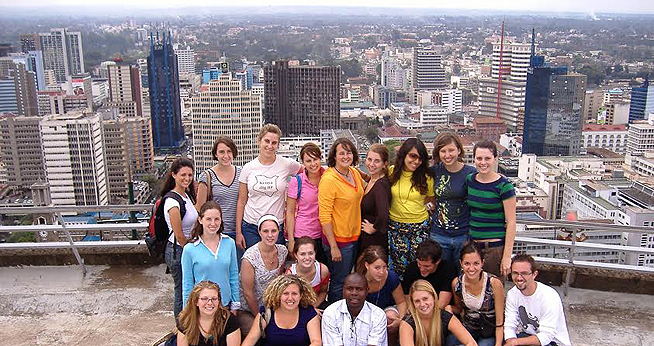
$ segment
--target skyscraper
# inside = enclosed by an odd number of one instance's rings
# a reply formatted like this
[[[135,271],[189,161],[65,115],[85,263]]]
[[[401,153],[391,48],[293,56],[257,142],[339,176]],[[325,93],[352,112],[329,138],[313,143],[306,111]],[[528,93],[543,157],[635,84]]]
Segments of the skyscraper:
[[[191,99],[191,117],[192,121],[194,158],[197,172],[201,172],[211,167],[215,164],[211,156],[211,149],[216,138],[220,135],[230,136],[234,141],[238,149],[238,155],[234,160],[236,165],[242,165],[255,158],[258,154],[257,137],[262,125],[262,107],[259,95],[253,95],[251,91],[244,90],[240,80],[234,78],[229,74],[222,74],[218,79],[202,86],[199,93]]]
[[[583,114],[586,85],[586,75],[568,72],[566,67],[554,67],[545,66],[543,57],[534,57],[532,67],[527,76],[525,110],[525,117],[522,154],[531,154],[552,156],[561,155],[565,156],[578,155],[580,151],[584,118]]]
[[[137,116],[139,117],[143,115],[143,110],[141,84],[141,79],[138,66],[134,65],[120,64],[108,65],[106,73],[109,86],[109,100],[108,107],[119,108],[119,113],[131,117]]]
[[[429,47],[425,48],[414,48],[413,55],[412,78],[411,93],[412,103],[417,103],[417,92],[421,90],[433,90],[446,88],[448,84],[445,78],[445,70],[442,61],[442,55],[433,47]]]
[[[9,112],[26,116],[38,116],[38,111],[36,77],[34,72],[27,70],[28,66],[20,62],[14,62],[11,57],[2,57],[0,60],[0,113],[5,112]]]
[[[174,44],[174,50],[178,60],[178,74],[195,74],[195,61],[196,55],[193,49],[189,46],[183,48],[178,44]]]
[[[43,53],[44,69],[54,71],[56,80],[61,83],[65,82],[68,76],[85,73],[83,53],[82,38],[80,32],[69,32],[65,29],[61,28],[56,28],[47,33],[38,33],[40,46]],[[26,34],[25,39],[22,43],[23,49],[33,48],[38,51],[36,44],[32,45],[31,40]]]
[[[28,188],[39,180],[44,180],[45,176],[43,168],[43,153],[41,146],[39,127],[40,117],[35,117],[17,116],[12,114],[0,115],[0,181],[13,187]]]
[[[153,140],[155,151],[178,148],[182,143],[184,136],[181,117],[179,82],[179,75],[177,69],[177,58],[173,51],[171,35],[164,32],[160,39],[158,31],[156,37],[151,32],[150,39],[150,55],[147,60],[149,93]]]
[[[650,85],[649,77],[645,81],[640,87],[633,87],[631,94],[631,101],[629,113],[629,123],[639,120],[647,120],[650,113],[654,111],[654,85]]]
[[[264,67],[265,90],[265,107],[264,114],[266,122],[277,124],[285,136],[300,135],[320,135],[320,130],[337,129],[340,125],[340,85],[341,71],[340,66],[289,66],[289,61],[277,61],[270,65]]]

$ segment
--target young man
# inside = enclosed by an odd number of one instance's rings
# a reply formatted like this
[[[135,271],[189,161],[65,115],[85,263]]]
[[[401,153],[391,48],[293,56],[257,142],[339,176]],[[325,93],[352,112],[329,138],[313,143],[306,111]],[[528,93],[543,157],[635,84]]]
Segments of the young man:
[[[346,277],[343,288],[343,299],[332,304],[324,310],[322,317],[322,346],[387,346],[387,325],[385,312],[378,307],[366,301],[368,291],[367,280],[361,274],[353,273]]]
[[[571,345],[567,328],[561,300],[557,292],[552,288],[535,280],[538,274],[534,260],[530,255],[520,254],[513,258],[511,264],[511,276],[515,285],[507,294],[505,309],[504,336],[506,346],[523,345],[532,345],[567,346]]]
[[[441,259],[442,249],[438,243],[430,239],[422,242],[418,247],[416,253],[417,260],[408,265],[402,283],[404,293],[407,297],[411,286],[417,279],[422,279],[430,282],[438,294],[439,306],[442,309],[449,304],[452,298],[451,285],[453,279],[457,276],[457,272],[453,264]]]

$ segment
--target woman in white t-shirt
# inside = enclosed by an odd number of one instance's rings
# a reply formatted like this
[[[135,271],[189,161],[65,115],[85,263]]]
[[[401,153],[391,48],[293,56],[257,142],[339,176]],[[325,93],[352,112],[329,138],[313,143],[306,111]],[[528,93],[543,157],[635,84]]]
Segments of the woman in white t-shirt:
[[[261,239],[258,233],[257,222],[262,215],[269,214],[273,215],[279,220],[284,220],[285,198],[288,178],[296,174],[300,168],[300,164],[293,160],[276,155],[282,131],[275,124],[266,124],[262,128],[258,137],[258,142],[260,149],[258,157],[244,165],[239,176],[239,194],[236,212],[236,245],[242,249],[246,249],[259,242]],[[277,243],[284,245],[283,224],[281,224]]]
[[[161,192],[161,197],[163,205],[164,217],[169,229],[170,234],[165,251],[165,261],[174,280],[174,315],[176,319],[182,308],[182,275],[181,264],[182,250],[191,234],[194,225],[198,217],[198,213],[194,206],[195,194],[193,187],[194,166],[192,161],[188,158],[180,157],[173,162],[163,181]]]

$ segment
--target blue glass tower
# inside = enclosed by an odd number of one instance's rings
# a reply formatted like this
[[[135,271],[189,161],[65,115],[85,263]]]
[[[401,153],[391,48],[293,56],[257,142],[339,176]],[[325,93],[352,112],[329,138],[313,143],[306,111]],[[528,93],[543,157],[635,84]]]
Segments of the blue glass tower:
[[[641,87],[632,87],[629,115],[629,123],[633,123],[634,121],[647,119],[649,113],[654,111],[654,85],[650,85],[649,79],[647,78]]]
[[[177,58],[174,53],[170,34],[163,33],[160,40],[158,31],[155,39],[150,33],[150,55],[147,60],[148,72],[148,83],[150,91],[151,118],[153,137],[153,145],[156,151],[169,150],[181,147],[184,136],[181,115],[179,83],[179,77],[177,67]]]

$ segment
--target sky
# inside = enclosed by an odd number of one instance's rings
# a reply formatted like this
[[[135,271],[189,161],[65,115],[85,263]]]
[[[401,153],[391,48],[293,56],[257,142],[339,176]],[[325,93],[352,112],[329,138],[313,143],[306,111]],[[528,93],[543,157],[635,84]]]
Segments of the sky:
[[[88,6],[94,3],[113,6],[159,8],[204,6],[208,7],[235,6],[326,6],[334,7],[345,6],[353,7],[430,8],[478,10],[491,9],[495,10],[565,12],[598,13],[602,12],[654,14],[654,1],[649,0],[500,0],[377,0],[250,0],[243,2],[230,2],[226,4],[220,1],[192,0],[113,0],[101,3],[96,0],[26,0],[20,1],[0,0],[0,7],[21,7],[69,5],[74,6]]]

